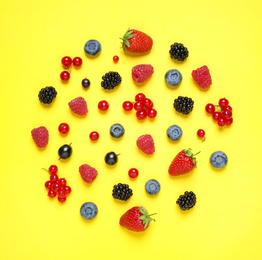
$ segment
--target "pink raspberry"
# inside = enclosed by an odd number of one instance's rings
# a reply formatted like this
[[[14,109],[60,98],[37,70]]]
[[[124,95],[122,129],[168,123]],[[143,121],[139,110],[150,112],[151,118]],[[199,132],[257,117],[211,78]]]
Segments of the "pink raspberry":
[[[143,135],[138,138],[136,143],[137,143],[138,148],[146,154],[149,155],[154,153],[155,151],[154,141],[151,135],[149,134],[145,134],[147,135]]]
[[[49,133],[46,127],[42,126],[40,126],[40,127],[32,129],[31,134],[34,141],[39,148],[44,148],[48,143],[49,137]]]
[[[78,97],[74,99],[68,103],[69,107],[70,107],[71,111],[81,116],[82,116],[86,115],[88,111],[87,104],[84,98],[82,97]]]
[[[151,77],[151,76],[154,72],[154,67],[148,64],[139,64],[141,65],[137,65],[132,68],[132,77],[134,81],[138,83],[142,83]]]
[[[80,166],[79,169],[80,174],[83,180],[88,183],[92,183],[95,179],[97,177],[98,173],[96,169],[92,167],[87,164],[84,164]]]
[[[199,87],[203,88],[204,89],[208,88],[212,85],[212,81],[210,73],[208,68],[206,65],[192,71],[192,76],[194,80],[195,80]]]

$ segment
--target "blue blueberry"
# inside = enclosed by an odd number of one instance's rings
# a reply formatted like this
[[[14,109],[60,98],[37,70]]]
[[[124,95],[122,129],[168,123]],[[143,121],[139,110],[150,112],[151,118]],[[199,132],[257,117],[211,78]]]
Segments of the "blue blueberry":
[[[170,140],[175,141],[180,139],[183,133],[181,128],[180,127],[176,125],[174,125],[170,126],[167,130],[167,135]]]
[[[224,152],[220,151],[217,151],[213,153],[210,158],[210,162],[213,167],[218,168],[222,168],[226,166],[228,161],[228,157],[227,156]]]
[[[145,185],[145,189],[147,193],[151,195],[155,195],[159,193],[160,189],[160,183],[156,180],[152,179],[148,181],[147,181]]]
[[[165,75],[165,79],[166,83],[170,86],[177,86],[182,81],[182,77],[181,73],[177,70],[175,69],[174,69],[167,71],[167,73]]]
[[[87,220],[91,220],[91,219],[95,218],[98,212],[98,208],[97,207],[94,203],[90,202],[87,202],[83,204],[80,209],[80,213],[83,218]]]
[[[115,124],[111,126],[110,131],[111,136],[115,138],[119,138],[123,136],[125,131],[124,127],[120,124]]]
[[[84,49],[86,53],[87,54],[91,56],[95,56],[99,54],[101,51],[101,45],[99,41],[95,40],[90,40],[88,41],[87,41],[84,47]]]

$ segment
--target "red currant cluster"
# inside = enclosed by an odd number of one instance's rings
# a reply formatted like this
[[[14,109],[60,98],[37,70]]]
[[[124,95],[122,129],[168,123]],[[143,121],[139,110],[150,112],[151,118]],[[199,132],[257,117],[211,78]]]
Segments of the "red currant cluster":
[[[56,165],[51,165],[48,170],[48,171],[50,174],[50,180],[49,180],[45,182],[45,186],[48,190],[48,196],[51,198],[57,197],[55,196],[58,195],[58,201],[62,203],[66,201],[67,195],[69,195],[71,192],[71,187],[67,185],[66,186],[67,182],[65,178],[59,178],[57,174],[58,168]]]
[[[153,107],[153,102],[142,93],[138,93],[135,97],[135,103],[133,103],[130,101],[125,101],[122,106],[125,111],[130,111],[134,108],[136,111],[136,117],[141,120],[143,120],[148,117],[151,118],[155,118],[157,114],[157,112]]]
[[[71,70],[70,69],[72,65],[72,64],[76,67],[80,67],[82,64],[82,59],[79,57],[75,57],[72,61],[72,58],[68,56],[64,56],[61,61],[64,68],[69,70],[65,70],[61,72],[60,77],[62,81],[68,81],[70,78],[70,74]]]
[[[210,103],[207,104],[205,108],[206,112],[210,114],[212,114],[213,119],[216,121],[219,126],[230,125],[233,123],[232,111],[232,107],[230,106],[229,105],[229,101],[225,98],[221,98],[219,101],[218,105],[215,106],[214,104]]]

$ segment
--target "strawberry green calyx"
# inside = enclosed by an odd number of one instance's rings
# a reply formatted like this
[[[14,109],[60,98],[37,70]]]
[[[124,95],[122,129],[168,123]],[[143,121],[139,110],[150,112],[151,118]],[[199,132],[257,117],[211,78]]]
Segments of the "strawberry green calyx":
[[[122,40],[123,40],[122,45],[124,51],[126,50],[126,46],[129,47],[130,47],[130,44],[128,40],[132,38],[133,37],[133,33],[132,35],[133,31],[131,29],[130,31],[130,27],[124,35],[123,38],[119,38]]]
[[[149,225],[152,220],[155,221],[155,220],[151,218],[151,216],[156,214],[156,213],[149,215],[147,211],[144,207],[141,206],[139,209],[139,211],[142,215],[138,218],[143,221],[144,229],[146,229]]]
[[[189,157],[191,157],[194,164],[195,164],[196,166],[197,162],[195,155],[196,155],[200,153],[200,150],[198,153],[194,154],[192,152],[190,148],[186,150],[187,149],[183,149],[183,151],[184,151],[186,156]]]

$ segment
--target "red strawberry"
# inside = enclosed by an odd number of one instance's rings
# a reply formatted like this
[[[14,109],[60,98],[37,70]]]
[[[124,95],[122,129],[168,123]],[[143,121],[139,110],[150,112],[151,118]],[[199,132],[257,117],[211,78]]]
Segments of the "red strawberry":
[[[151,76],[154,72],[154,67],[149,64],[139,64],[141,65],[137,65],[132,68],[132,77],[135,82],[140,83],[144,82],[145,81],[151,77]]]
[[[42,126],[41,127],[35,128],[31,131],[31,134],[34,141],[39,148],[44,148],[48,143],[49,137],[49,133],[46,127]]]
[[[141,206],[141,207],[135,206],[137,207],[133,207],[121,216],[119,224],[123,227],[135,232],[141,232],[145,230],[149,227],[150,222],[153,220],[145,208]]]
[[[176,155],[168,169],[169,174],[173,176],[177,176],[185,174],[191,172],[196,166],[196,160],[195,155],[189,150],[191,149],[186,150],[184,149]]]
[[[80,174],[83,180],[88,183],[92,183],[95,179],[97,177],[98,173],[96,169],[92,167],[87,164],[84,164],[80,166],[79,169]]]
[[[208,68],[205,64],[205,66],[202,66],[202,67],[192,71],[192,76],[194,80],[195,80],[199,87],[204,88],[202,89],[206,89],[208,88],[212,85],[212,81],[210,73]]]
[[[123,37],[124,38],[120,38],[123,40],[122,46],[124,50],[133,53],[137,53],[142,54],[147,52],[151,50],[152,49],[153,41],[151,37],[144,33],[140,31],[132,29],[128,29],[128,30]]]
[[[136,142],[139,149],[148,155],[150,155],[154,153],[155,151],[154,141],[152,136],[149,134],[145,134],[147,135],[143,135],[138,138]]]
[[[81,116],[82,116],[86,115],[88,111],[87,104],[84,98],[82,97],[78,97],[74,99],[68,103],[69,107],[70,107],[71,111]]]

